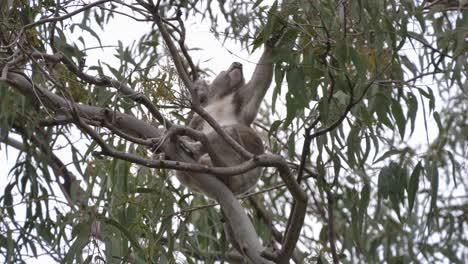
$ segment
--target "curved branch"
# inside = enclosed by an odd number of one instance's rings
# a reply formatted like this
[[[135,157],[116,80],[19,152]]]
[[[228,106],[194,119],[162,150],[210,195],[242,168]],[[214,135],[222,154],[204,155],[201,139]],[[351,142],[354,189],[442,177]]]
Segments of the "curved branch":
[[[84,119],[100,122],[112,115],[112,125],[128,134],[145,139],[154,138],[158,138],[162,136],[165,130],[160,128],[155,127],[130,115],[109,110],[104,108],[81,104],[76,104],[77,108]],[[69,110],[70,102],[58,95],[51,92],[46,89],[33,85],[29,78],[23,74],[11,71],[7,73],[5,81],[25,96],[44,103],[47,108],[66,114],[67,114]]]

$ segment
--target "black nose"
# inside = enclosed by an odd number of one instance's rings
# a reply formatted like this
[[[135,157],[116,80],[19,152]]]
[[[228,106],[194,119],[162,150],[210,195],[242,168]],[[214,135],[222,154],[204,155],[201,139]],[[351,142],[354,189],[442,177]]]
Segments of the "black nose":
[[[232,63],[230,68],[234,69],[235,68],[243,69],[242,68],[242,64],[239,62],[234,62]]]

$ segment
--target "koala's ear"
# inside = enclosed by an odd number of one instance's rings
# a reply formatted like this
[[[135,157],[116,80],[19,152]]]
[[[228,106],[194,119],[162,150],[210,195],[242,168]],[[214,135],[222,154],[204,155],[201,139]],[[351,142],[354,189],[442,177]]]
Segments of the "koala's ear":
[[[198,80],[193,83],[193,89],[200,90],[206,90],[208,87],[208,83],[204,80]]]
[[[194,82],[193,85],[192,89],[196,92],[202,105],[207,102],[208,92],[209,87],[208,83],[204,80],[198,80]]]

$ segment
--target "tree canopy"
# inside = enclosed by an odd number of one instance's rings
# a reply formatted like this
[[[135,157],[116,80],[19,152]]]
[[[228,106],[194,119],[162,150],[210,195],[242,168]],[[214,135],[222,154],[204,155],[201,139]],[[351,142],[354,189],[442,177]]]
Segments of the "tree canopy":
[[[39,0],[5,0],[0,2],[0,134],[2,169],[8,163],[12,169],[1,174],[0,209],[0,259],[7,263],[24,263],[31,259],[45,256],[58,262],[113,263],[241,263],[245,257],[253,263],[466,263],[468,242],[468,98],[467,71],[468,7],[465,1],[364,0],[356,1],[236,1],[101,0],[97,1]],[[175,138],[190,132],[186,126],[197,106],[190,98],[191,86],[195,80],[213,78],[209,62],[195,61],[191,55],[198,47],[191,45],[186,23],[190,19],[206,24],[217,39],[243,47],[250,53],[275,39],[273,83],[254,124],[269,151],[233,167],[203,167],[182,154]],[[259,182],[251,192],[236,197],[209,173],[231,175],[256,166],[265,167]],[[110,43],[98,33],[122,21],[123,17],[148,30],[131,44]],[[190,171],[205,183],[226,190],[225,196],[211,200],[186,188],[173,177],[176,169]],[[119,63],[113,63],[99,55],[110,50]],[[235,238],[228,239],[223,229],[230,229]],[[20,152],[16,158],[8,154],[14,149]],[[117,38],[126,39],[122,31]]]

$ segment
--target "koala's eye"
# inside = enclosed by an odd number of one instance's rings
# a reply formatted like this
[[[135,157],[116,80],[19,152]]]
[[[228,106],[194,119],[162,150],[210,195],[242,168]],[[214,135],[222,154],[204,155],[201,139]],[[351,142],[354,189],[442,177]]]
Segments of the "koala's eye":
[[[200,104],[202,105],[206,103],[207,101],[207,95],[205,94],[201,94],[199,100],[200,100]]]

